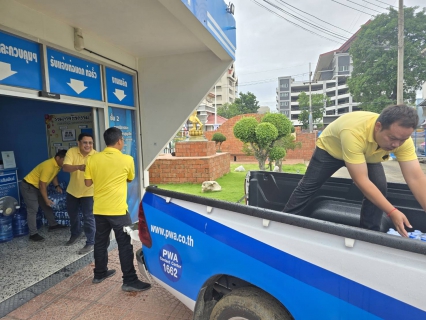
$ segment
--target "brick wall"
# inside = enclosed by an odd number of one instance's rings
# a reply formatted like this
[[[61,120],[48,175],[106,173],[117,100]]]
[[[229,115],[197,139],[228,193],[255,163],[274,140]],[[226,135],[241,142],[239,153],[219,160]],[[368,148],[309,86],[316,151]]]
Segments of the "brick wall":
[[[214,133],[219,132],[225,135],[227,140],[221,144],[221,151],[229,153],[231,162],[237,161],[238,162],[256,162],[255,156],[247,156],[242,152],[243,144],[241,141],[234,137],[233,130],[234,124],[244,117],[255,117],[259,122],[264,115],[256,114],[246,114],[244,115],[239,115],[228,120],[220,126],[218,130],[205,132],[206,139],[210,141]],[[301,132],[300,127],[296,127],[296,142],[302,142],[302,148],[288,151],[285,159],[297,159],[310,160],[311,157],[315,148],[316,132],[312,133],[305,133]]]
[[[173,157],[170,155],[159,156],[150,168],[149,173],[150,184],[175,183],[201,183],[208,180],[215,180],[229,172],[230,168],[229,155],[228,153],[218,153],[212,156],[200,157]]]
[[[191,157],[206,156],[210,156],[216,154],[215,142],[211,141],[186,141],[182,142],[177,142],[175,146],[175,157]]]

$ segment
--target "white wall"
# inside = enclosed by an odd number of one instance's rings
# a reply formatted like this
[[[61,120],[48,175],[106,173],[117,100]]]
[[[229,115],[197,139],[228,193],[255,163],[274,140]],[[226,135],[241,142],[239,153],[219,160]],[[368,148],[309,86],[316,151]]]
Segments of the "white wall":
[[[143,153],[143,167],[147,170],[164,146],[180,129],[182,124],[197,107],[223,73],[231,64],[232,60],[221,60],[211,51],[161,57],[139,59],[139,91],[141,102],[141,120]]]

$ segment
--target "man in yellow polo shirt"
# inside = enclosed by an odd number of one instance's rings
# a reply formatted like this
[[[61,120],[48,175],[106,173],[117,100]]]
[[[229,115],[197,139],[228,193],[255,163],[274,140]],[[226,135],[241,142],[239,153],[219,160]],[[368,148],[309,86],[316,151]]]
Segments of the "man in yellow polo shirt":
[[[341,167],[346,166],[354,182],[364,195],[361,212],[360,227],[371,230],[379,231],[381,223],[383,212],[391,218],[397,230],[402,236],[408,237],[404,225],[411,228],[409,221],[403,213],[397,209],[386,199],[387,189],[387,182],[383,167],[381,163],[389,159],[390,153],[394,153],[399,164],[405,180],[413,194],[422,207],[426,212],[426,178],[417,159],[411,135],[418,125],[419,120],[416,109],[403,105],[394,105],[386,108],[379,114],[361,111],[344,114],[328,126],[317,140],[317,146],[304,176],[293,192],[283,211],[290,213],[302,215],[304,210],[313,194]]]
[[[67,227],[57,223],[52,209],[53,203],[48,197],[47,190],[47,186],[53,181],[56,191],[62,193],[62,190],[58,184],[57,175],[61,169],[67,150],[59,150],[54,157],[43,162],[37,166],[26,176],[25,176],[20,185],[20,191],[27,208],[27,220],[30,234],[29,239],[32,241],[43,241],[45,238],[38,234],[36,222],[36,217],[39,205],[42,209],[49,225],[49,232]]]
[[[78,251],[78,254],[85,254],[93,250],[95,238],[95,222],[93,214],[93,186],[86,188],[84,181],[84,173],[87,161],[89,157],[96,153],[93,147],[93,138],[91,134],[85,133],[81,133],[78,137],[78,147],[74,147],[68,150],[63,165],[63,172],[70,172],[70,181],[67,190],[67,210],[70,220],[70,229],[71,235],[66,245],[72,245],[77,241],[81,233],[81,222],[79,212],[79,207],[82,210],[84,222],[84,231],[86,238],[86,243],[84,247]]]
[[[142,291],[150,288],[150,284],[142,282],[137,277],[133,259],[134,255],[130,237],[122,228],[132,224],[128,211],[127,198],[127,183],[133,180],[135,176],[135,170],[134,161],[132,157],[121,152],[124,146],[124,142],[121,130],[112,126],[104,132],[104,139],[107,146],[103,151],[89,157],[86,167],[85,174],[85,183],[87,187],[94,186],[94,213],[96,225],[96,230],[94,250],[94,258],[95,262],[94,275],[92,283],[96,284],[115,274],[115,270],[108,270],[107,266],[108,262],[108,254],[109,238],[111,230],[114,230],[119,252],[121,268],[123,273],[123,280],[122,291]]]

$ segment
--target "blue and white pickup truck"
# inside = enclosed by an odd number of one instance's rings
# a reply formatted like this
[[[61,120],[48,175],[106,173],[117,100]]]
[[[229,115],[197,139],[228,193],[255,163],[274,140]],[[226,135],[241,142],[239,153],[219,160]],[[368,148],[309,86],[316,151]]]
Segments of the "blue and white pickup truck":
[[[385,234],[392,224],[384,214],[380,233],[358,228],[362,194],[350,179],[332,178],[315,194],[302,217],[281,212],[290,194],[302,176],[298,175],[259,171],[247,173],[246,186],[247,206],[164,190],[151,186],[147,188],[140,207],[139,218],[139,236],[144,248],[136,253],[140,271],[163,286],[194,312],[194,319],[263,319],[426,319],[426,242]],[[388,183],[388,199],[397,207],[404,212],[415,229],[426,231],[426,215],[405,184]]]

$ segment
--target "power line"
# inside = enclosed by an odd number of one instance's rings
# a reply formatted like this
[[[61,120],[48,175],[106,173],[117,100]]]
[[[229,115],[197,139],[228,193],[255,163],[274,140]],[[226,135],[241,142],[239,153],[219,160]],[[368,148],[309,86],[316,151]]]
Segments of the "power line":
[[[344,40],[344,41],[348,40],[348,38],[326,29],[309,22],[286,11],[282,8],[274,4],[267,0],[262,0],[272,6],[278,10],[300,21],[305,24],[309,25],[312,27],[324,32],[328,33],[328,35],[338,38],[340,40]]]
[[[272,69],[261,71],[246,73],[239,74],[239,76],[242,75],[246,75],[259,73],[272,71],[288,69],[290,68],[297,67],[304,65],[306,64],[298,64],[300,65],[291,66],[280,68]]]
[[[384,8],[371,2],[364,0],[363,1],[368,3],[374,6],[376,6],[382,9],[387,10],[390,8]]]
[[[387,3],[377,0],[374,1],[376,1],[387,5],[391,7],[396,8],[396,7]]]
[[[375,16],[370,13],[365,12],[349,6],[334,0],[330,0],[339,4],[347,7],[360,12],[366,14],[370,16]]]
[[[350,34],[352,34],[351,32],[334,25],[319,18],[315,16],[293,6],[282,0],[277,0],[279,1],[286,5],[291,7],[308,15],[313,17],[318,20],[323,22],[336,28],[346,32]]]
[[[374,9],[369,8],[365,6],[359,4],[355,2],[350,0],[345,0],[359,6],[365,8],[376,12],[381,13],[381,12]]]
[[[291,21],[280,15],[272,10],[261,4],[255,0],[250,0],[259,6],[281,18],[290,23],[304,30],[323,38],[336,43],[340,44],[344,43],[340,41],[340,42],[333,39],[328,38],[313,31],[305,28],[292,21]]]

